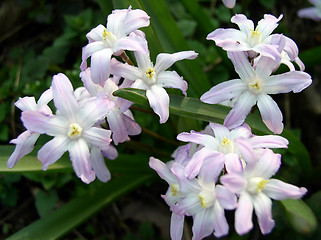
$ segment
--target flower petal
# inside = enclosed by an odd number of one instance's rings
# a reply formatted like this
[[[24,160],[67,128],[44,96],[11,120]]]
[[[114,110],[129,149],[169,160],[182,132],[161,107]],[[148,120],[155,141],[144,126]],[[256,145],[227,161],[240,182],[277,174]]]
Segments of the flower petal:
[[[146,95],[148,99],[149,103],[151,107],[154,111],[160,118],[160,124],[164,123],[168,120],[169,116],[169,98],[168,94],[165,89],[161,87],[156,85],[152,85],[149,89],[146,90]]]
[[[157,74],[158,74],[166,70],[170,67],[176,62],[185,59],[195,59],[198,55],[199,54],[194,51],[183,51],[175,53],[171,54],[165,53],[158,54],[157,58],[156,59],[156,63],[154,69]]]
[[[263,39],[270,35],[277,27],[278,26],[278,22],[282,19],[283,15],[281,14],[278,19],[274,16],[270,14],[264,14],[264,19],[261,19],[258,23],[256,29],[256,30],[260,32]]]
[[[87,129],[82,133],[82,137],[87,141],[94,145],[94,146],[98,147],[102,150],[107,150],[111,141],[110,135],[111,137],[111,132],[112,131],[101,128],[96,127],[92,127],[88,129]]]
[[[63,154],[68,150],[68,145],[70,141],[70,139],[66,137],[63,137],[59,136],[61,137],[56,137],[51,140],[45,144],[43,146],[38,152],[38,156],[37,154],[38,159],[42,162],[43,166],[43,170],[47,170],[48,166],[53,163],[60,159]]]
[[[249,140],[253,148],[287,148],[289,143],[287,139],[281,136],[273,135],[267,135],[263,136],[255,136],[251,138]]]
[[[236,193],[240,193],[241,192],[245,189],[247,185],[247,181],[245,179],[241,174],[237,173],[230,173],[223,175],[220,179],[220,181],[226,188],[232,192]]]
[[[282,113],[279,108],[277,104],[269,95],[265,94],[262,94],[258,96],[258,98],[257,105],[261,115],[262,119],[265,124],[272,132],[276,134],[280,134],[283,130],[283,118]]]
[[[93,170],[90,158],[90,155],[89,151],[88,146],[85,140],[81,138],[77,140],[71,141],[68,148],[73,167],[76,174],[82,181],[88,184],[94,180],[95,178],[95,173]]]
[[[266,184],[264,189],[261,190],[271,198],[277,200],[281,200],[290,198],[295,199],[301,198],[307,191],[307,189],[303,187],[300,188],[291,184],[289,184],[277,179],[270,179]]]
[[[298,14],[299,17],[304,18],[308,18],[312,19],[316,21],[320,21],[321,20],[321,16],[320,11],[318,8],[314,7],[310,7],[306,8],[299,10],[297,14]]]
[[[101,24],[100,23],[97,27],[93,28],[90,32],[86,34],[86,36],[89,41],[89,43],[91,43],[97,41],[103,41],[103,32],[106,28]]]
[[[224,154],[223,154],[216,152],[210,151],[210,154],[204,153],[204,159],[199,172],[198,177],[200,179],[204,182],[217,182],[218,177],[219,177],[222,172],[224,165],[224,159],[225,161]],[[195,153],[190,161],[188,162],[191,162],[196,154],[199,154],[200,151],[207,148],[203,148]],[[186,165],[186,169],[189,164],[189,163]]]
[[[119,108],[114,108],[108,113],[107,118],[108,124],[113,134],[112,137],[115,144],[116,145],[129,139],[128,137],[128,133],[123,116],[124,115],[120,112]]]
[[[224,210],[220,205],[218,201],[217,200],[214,204],[214,218],[213,222],[214,228],[214,236],[218,238],[219,238],[222,236],[227,235],[229,230],[229,226],[226,219],[225,215]]]
[[[110,63],[111,55],[113,54],[113,50],[109,49],[110,48],[106,48],[99,51],[94,52],[91,57],[91,77],[94,83],[99,84],[103,84],[108,78],[110,74]]]
[[[241,125],[245,120],[251,109],[255,104],[257,100],[257,96],[253,94],[248,91],[244,91],[246,92],[243,92],[235,103],[234,107],[233,108],[226,117],[224,121],[224,125],[229,128],[232,129]]]
[[[228,173],[237,172],[242,172],[244,170],[242,162],[238,154],[233,153],[229,153],[225,155],[225,166],[226,170]]]
[[[222,0],[223,4],[228,8],[234,8],[236,1],[237,0]]]
[[[191,142],[205,146],[205,147],[213,150],[217,150],[219,145],[217,141],[214,137],[210,135],[197,132],[196,133],[193,129],[190,133],[186,132],[185,132],[178,134],[177,139],[181,141],[187,142]]]
[[[238,202],[238,206],[235,212],[235,228],[236,232],[240,235],[243,235],[249,232],[253,227],[252,218],[253,210],[253,206],[251,198],[249,194],[245,192],[241,194]]]
[[[170,235],[172,240],[181,240],[183,235],[184,225],[184,215],[180,215],[178,214],[172,213],[171,217],[170,230]]]
[[[102,50],[105,49],[104,43],[101,41],[97,41],[99,42],[92,42],[88,44],[84,47],[82,49],[82,62],[80,66],[81,71],[84,71],[87,67],[87,62],[86,60],[94,54],[94,53]]]
[[[235,29],[225,29],[219,28],[209,34],[208,35],[206,39],[215,41],[216,45],[223,48],[224,50],[229,51],[246,51],[251,50],[250,46],[247,42],[247,36],[245,33]]]
[[[160,160],[153,157],[150,157],[149,162],[149,166],[157,172],[160,177],[166,181],[169,185],[173,183],[176,183],[177,181],[175,176],[171,171],[166,164],[161,161]]]
[[[131,66],[132,65],[122,63],[113,58],[111,61],[111,74],[123,77],[124,78],[133,81],[137,80],[142,78],[142,73],[137,67]]]
[[[251,65],[245,52],[227,52],[228,56],[231,60],[233,63],[235,70],[243,81],[247,82],[247,81],[255,78],[256,76],[255,70],[254,69]]]
[[[246,33],[247,37],[250,33],[252,28],[252,30],[254,30],[254,26],[253,21],[249,20],[244,14],[236,14],[231,18],[231,22],[237,24],[239,28],[242,32]]]
[[[275,224],[273,219],[272,218],[272,203],[271,199],[264,194],[262,193],[258,193],[257,195],[253,196],[253,203],[255,211],[262,234],[267,234],[271,232]]]
[[[230,80],[225,82],[219,83],[221,84],[216,85],[202,95],[200,99],[203,102],[211,104],[216,104],[224,102],[224,101],[232,99],[237,97],[241,95],[241,94],[247,87],[245,83],[240,79],[233,79],[235,80]]]
[[[214,225],[213,224],[215,217],[215,213],[213,208],[207,208],[209,209],[204,209],[197,213],[194,217],[192,230],[193,234],[193,239],[198,240],[205,238],[207,236],[208,236],[213,233],[214,229]]]
[[[187,84],[187,82],[182,79],[184,78],[180,76],[174,71],[164,71],[157,75],[157,85],[164,87],[180,89],[186,97],[186,92],[188,87]]]
[[[215,189],[215,194],[217,199],[222,207],[225,209],[231,210],[236,208],[237,204],[237,198],[235,194],[230,191],[225,187],[221,185],[217,185]]]
[[[93,147],[91,150],[90,155],[91,159],[91,163],[94,170],[98,179],[103,182],[106,182],[110,180],[111,176],[111,175],[105,163],[105,161],[100,149],[97,147]]]
[[[270,178],[277,172],[280,167],[281,163],[281,155],[279,154],[274,153],[272,150],[268,149],[264,149],[254,169],[253,170],[252,175],[256,177],[261,177],[265,179],[269,179]]]

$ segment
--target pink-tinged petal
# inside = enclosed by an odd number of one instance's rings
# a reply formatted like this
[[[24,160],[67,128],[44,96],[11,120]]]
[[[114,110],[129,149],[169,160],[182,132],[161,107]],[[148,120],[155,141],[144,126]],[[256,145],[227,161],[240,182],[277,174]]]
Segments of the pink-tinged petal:
[[[112,131],[101,128],[95,127],[91,127],[90,129],[86,129],[82,134],[82,137],[87,141],[98,147],[102,150],[107,150],[111,141],[111,132]]]
[[[169,116],[169,98],[168,94],[165,89],[161,87],[156,85],[152,85],[149,89],[146,90],[146,95],[148,99],[150,105],[153,110],[160,118],[160,124],[164,123],[168,120]]]
[[[281,155],[279,154],[274,153],[273,151],[269,149],[265,149],[262,153],[259,160],[257,164],[253,170],[252,175],[255,177],[261,177],[265,179],[268,179],[272,177],[277,172],[280,167],[281,163]]]
[[[107,118],[108,123],[111,130],[113,134],[112,137],[115,144],[116,146],[119,143],[126,141],[130,138],[128,138],[128,133],[123,116],[123,115],[118,108],[114,108],[108,113]]]
[[[150,157],[149,162],[149,166],[157,172],[159,176],[169,184],[175,183],[177,182],[176,178],[167,165],[158,159],[154,158],[155,157]]]
[[[127,130],[128,134],[129,135],[133,136],[134,135],[139,135],[141,132],[141,128],[137,122],[130,117],[126,116],[128,115],[123,114],[123,118],[125,123],[125,126]]]
[[[134,52],[135,57],[139,70],[140,68],[143,72],[144,71],[149,67],[153,67],[153,65],[150,59],[150,56],[148,51],[146,52]]]
[[[9,158],[7,162],[7,167],[10,168],[14,167],[18,160],[30,153],[34,148],[35,143],[39,137],[41,135],[40,134],[33,132],[27,130],[19,135],[16,139],[11,140],[10,143],[15,144],[16,144],[15,150],[14,151]]]
[[[256,45],[251,49],[254,51],[261,54],[261,56],[267,57],[272,59],[274,62],[273,68],[274,67],[278,64],[281,59],[281,54],[278,50],[278,46],[277,45],[273,45],[262,43]],[[271,67],[272,68],[273,67],[269,65],[269,71]]]
[[[86,60],[94,54],[94,53],[102,50],[105,49],[105,46],[103,42],[101,41],[97,41],[99,42],[92,42],[88,44],[84,47],[82,49],[82,62],[80,66],[81,71],[83,71],[87,68],[87,64]]]
[[[245,169],[243,169],[243,165],[241,160],[238,154],[232,153],[230,153],[225,155],[225,167],[227,172],[230,173],[237,172],[241,172]]]
[[[37,111],[38,108],[35,99],[35,97],[23,97],[18,99],[20,100],[16,101],[15,106],[19,108],[22,111]]]
[[[76,120],[75,119],[75,116],[78,110],[78,106],[77,101],[73,93],[74,91],[70,81],[64,74],[60,73],[53,77],[52,84],[54,102],[55,106],[63,116],[65,116],[72,121]]]
[[[253,227],[252,219],[253,209],[252,199],[248,193],[245,192],[241,194],[238,202],[238,206],[235,212],[235,228],[236,232],[240,235],[243,235],[249,232]]]
[[[228,8],[232,8],[230,9],[234,8],[236,1],[237,0],[222,0],[223,4]]]
[[[125,20],[126,16],[131,9],[131,5],[128,9],[117,9],[112,11],[112,14],[109,14],[107,18],[107,31],[109,31],[116,35],[117,37],[121,37],[121,32],[123,23]]]
[[[91,162],[93,169],[95,172],[97,177],[100,181],[105,182],[109,181],[111,177],[111,175],[105,163],[105,161],[100,149],[96,147],[93,147],[90,152]]]
[[[300,188],[294,185],[286,183],[280,180],[276,179],[270,179],[266,184],[264,189],[262,189],[262,193],[263,192],[271,198],[277,200],[281,200],[290,198],[292,199],[296,199],[300,198],[307,193],[307,189],[303,187]]]
[[[225,187],[221,185],[217,185],[215,189],[215,193],[216,197],[220,204],[224,209],[231,210],[236,208],[237,206],[237,198],[235,194],[230,191]]]
[[[229,138],[230,133],[231,133],[228,128],[223,125],[215,123],[210,123],[210,126],[214,133],[215,137],[221,140],[222,139],[225,137],[225,138]]]
[[[224,174],[220,179],[221,183],[229,190],[234,193],[239,193],[243,191],[246,187],[247,186],[247,182],[244,177],[241,174],[235,173]]]
[[[180,190],[184,193],[189,194],[189,193],[198,192],[200,191],[200,187],[198,183],[197,179],[188,179],[185,175],[185,167],[175,162],[172,165],[171,170],[175,176],[176,176],[180,186]],[[201,205],[199,204],[199,200],[197,197],[198,201],[198,205]]]
[[[257,105],[261,115],[262,119],[265,124],[272,132],[276,134],[280,134],[283,130],[283,118],[282,113],[279,108],[277,104],[270,96],[265,94],[261,94],[260,96],[259,94]]]
[[[89,43],[91,43],[97,41],[103,41],[103,32],[106,28],[102,25],[100,23],[97,27],[93,28],[90,32],[86,34],[86,36],[89,41]]]
[[[241,126],[234,129],[230,132],[230,138],[232,139],[236,139],[241,137],[244,138],[250,138],[252,135],[251,129],[248,124],[245,123],[241,125]]]
[[[95,173],[92,167],[88,146],[85,140],[81,138],[78,139],[70,142],[69,146],[68,148],[73,167],[76,174],[82,181],[88,184],[93,181],[94,181],[95,177]]]
[[[248,139],[238,138],[240,139],[236,139],[235,142],[237,145],[238,151],[239,151],[242,158],[247,164],[247,169],[251,168],[252,169],[257,163],[258,156],[256,152],[254,150],[252,145]]]
[[[270,35],[277,27],[278,26],[278,22],[282,19],[283,15],[281,14],[278,19],[274,16],[269,14],[264,14],[264,19],[261,19],[258,23],[256,29],[256,30],[260,32],[263,39]]]
[[[291,71],[282,74],[271,76],[264,82],[264,88],[266,92],[266,93],[270,94],[285,93],[292,91],[296,93],[300,92],[309,86],[312,82],[311,76],[308,74],[304,72],[300,71]]]
[[[107,100],[109,99],[103,98],[92,98],[81,108],[79,110],[77,117],[77,123],[81,125],[83,129],[85,129],[89,128],[95,124],[97,122],[105,117],[108,113],[114,106],[114,102]]]
[[[257,100],[257,96],[248,91],[244,91],[246,92],[243,92],[235,103],[234,107],[233,108],[226,117],[224,121],[224,125],[229,128],[232,129],[239,126],[244,122],[252,107],[256,104]]]
[[[192,231],[193,233],[193,240],[200,240],[213,233],[214,229],[214,225],[213,224],[215,217],[215,213],[213,208],[207,208],[209,209],[204,209],[202,210],[194,216]]]
[[[43,170],[47,170],[48,166],[52,164],[62,157],[63,154],[68,150],[68,146],[70,142],[70,139],[66,137],[60,136],[54,138],[48,142],[38,151],[38,156],[37,154],[38,159],[42,162],[43,166]]]
[[[189,196],[178,201],[177,205],[173,206],[173,212],[176,212],[174,213],[182,215],[184,214],[188,216],[192,216],[196,214],[198,214],[202,211],[204,211],[204,207],[203,209],[200,204],[200,200],[197,194],[190,194]]]
[[[93,82],[91,78],[90,68],[87,68],[87,69],[81,72],[80,75],[81,81],[83,82],[84,86],[90,94],[91,96],[95,96],[99,95],[99,94],[102,90],[102,86],[99,85]]]
[[[249,140],[253,148],[287,148],[289,143],[287,139],[283,137],[275,135],[267,135],[263,136],[255,136],[251,138]]]
[[[184,215],[179,215],[174,213],[173,212],[171,216],[170,231],[170,235],[172,240],[181,240],[182,238],[184,226]]]
[[[99,84],[103,84],[108,78],[110,74],[110,62],[111,56],[114,52],[110,49],[107,48],[96,52],[92,54],[91,59],[91,77],[94,83]]]
[[[102,154],[107,158],[110,160],[113,160],[117,158],[118,157],[118,153],[116,148],[114,146],[110,145],[109,144],[109,148],[106,150],[102,151]]]
[[[221,45],[226,41],[234,42],[235,43],[239,42],[239,45],[241,45],[241,43],[245,43],[247,39],[247,37],[245,33],[235,29],[227,29],[219,28],[208,34],[206,38],[208,40],[214,40],[217,45],[222,47]]]
[[[112,59],[111,62],[111,74],[123,77],[124,78],[133,81],[137,80],[142,78],[142,72],[136,67],[126,64],[120,62],[115,59]]]
[[[116,52],[122,50],[136,51],[143,52],[148,52],[148,48],[146,39],[143,38],[138,36],[130,36],[128,37],[122,38],[120,39],[115,43],[113,48],[114,52]]]
[[[252,21],[248,19],[247,18],[245,15],[241,14],[236,14],[231,18],[231,22],[237,24],[239,28],[242,32],[246,33],[246,34],[248,37],[251,32],[251,29],[254,30],[254,25]]]
[[[218,177],[219,177],[222,172],[224,166],[224,162],[225,158],[224,159],[224,154],[218,153],[211,153],[209,154],[206,152],[203,154],[208,156],[204,158],[204,159],[199,172],[198,177],[200,179],[204,182],[217,182]],[[202,149],[195,153],[190,161],[191,162],[195,155],[200,153]],[[187,163],[186,167],[186,169],[188,165]],[[205,149],[207,148],[202,148]]]
[[[47,105],[53,98],[53,94],[52,87],[50,87],[50,88],[43,92],[37,102],[37,104],[41,106],[42,105]]]
[[[304,71],[305,69],[305,65],[304,64],[299,57],[298,57],[294,59],[294,61],[299,67],[300,71]]]
[[[245,83],[240,79],[233,79],[235,80],[230,80],[225,82],[219,83],[221,84],[216,85],[202,95],[200,99],[203,102],[211,104],[216,104],[224,102],[224,101],[232,99],[237,97],[241,95],[241,94],[247,87]]]
[[[133,88],[145,90],[149,89],[149,85],[148,85],[141,79],[137,79],[131,86],[131,88]]]
[[[298,57],[299,51],[297,46],[295,42],[291,39],[285,36],[284,37],[285,41],[285,45],[283,50],[286,52],[292,62],[295,58],[297,58]]]
[[[272,218],[272,203],[271,199],[264,194],[263,193],[259,193],[256,195],[252,197],[254,198],[252,198],[255,211],[262,234],[267,234],[271,232],[275,224],[273,219]]]
[[[306,8],[299,10],[297,14],[298,14],[299,17],[303,18],[307,18],[312,19],[316,21],[320,21],[321,19],[321,14],[319,9],[315,7],[309,7],[307,8]]]
[[[235,70],[244,82],[245,81],[250,80],[255,78],[256,76],[255,70],[254,69],[251,65],[245,52],[228,52],[228,57],[230,58],[233,63]]]
[[[176,62],[185,59],[195,59],[198,55],[199,54],[194,51],[183,51],[175,53],[171,54],[165,53],[158,54],[157,58],[156,59],[156,63],[154,69],[157,74],[158,74],[166,70],[170,67]]]
[[[260,56],[258,61],[255,63],[255,67],[256,73],[259,79],[265,79],[269,78],[274,69],[277,68],[281,59],[281,54],[277,62],[276,60],[275,60],[270,57],[262,56]]]
[[[22,120],[24,125],[28,130],[42,134],[45,133],[51,136],[61,135],[65,135],[67,133],[68,127],[68,123],[66,123],[66,119],[62,117],[50,116],[45,115],[39,112],[29,111],[25,111],[27,112],[22,112],[21,116],[21,120]]]
[[[214,236],[218,238],[223,237],[221,236],[227,235],[229,230],[229,226],[225,217],[224,209],[222,208],[218,202],[217,200],[214,204],[214,219],[212,223],[214,226]]]
[[[186,97],[186,92],[188,87],[187,82],[182,79],[184,78],[180,76],[174,71],[164,71],[157,75],[157,85],[161,86],[162,87],[173,88],[180,89]]]
[[[214,137],[210,135],[197,132],[196,132],[192,130],[190,133],[185,132],[178,134],[177,139],[181,141],[187,142],[191,142],[202,145],[210,149],[217,150],[219,145],[217,141]]]

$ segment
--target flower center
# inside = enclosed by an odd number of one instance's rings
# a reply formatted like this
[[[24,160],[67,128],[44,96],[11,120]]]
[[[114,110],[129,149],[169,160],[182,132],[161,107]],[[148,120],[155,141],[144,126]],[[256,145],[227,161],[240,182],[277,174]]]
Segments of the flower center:
[[[102,33],[102,35],[105,45],[109,47],[112,47],[116,41],[117,40],[113,33],[110,32],[105,28]]]
[[[234,145],[232,141],[227,138],[224,137],[221,142],[220,151],[225,154],[229,153],[233,153],[234,151]]]
[[[249,37],[248,40],[250,42],[248,42],[251,47],[255,46],[256,45],[262,41],[262,33],[257,30],[250,29],[251,32]]]
[[[207,208],[213,206],[213,205],[215,201],[215,195],[214,191],[210,191],[205,189],[201,191],[198,196],[200,202],[200,206],[203,208]]]
[[[266,184],[269,180],[264,179],[260,181],[257,185],[257,190],[258,192],[262,192],[262,189],[264,189]]]
[[[263,90],[263,85],[261,81],[257,79],[253,79],[255,80],[250,81],[248,84],[249,89],[254,93],[257,94],[261,93]]]
[[[170,185],[171,187],[171,192],[172,196],[177,196],[177,194],[179,190],[179,186],[176,184],[172,184]]]
[[[248,186],[247,188],[249,192],[254,193],[261,193],[264,188],[266,187],[266,183],[270,182],[269,181],[268,179],[265,179],[261,177],[253,177],[255,178],[251,178],[248,184]]]
[[[145,71],[145,81],[150,85],[155,84],[156,82],[156,73],[152,67],[148,67]]]
[[[81,136],[83,128],[82,130],[82,128],[79,124],[75,123],[71,123],[73,124],[70,124],[68,134],[69,137],[73,139],[79,138]]]

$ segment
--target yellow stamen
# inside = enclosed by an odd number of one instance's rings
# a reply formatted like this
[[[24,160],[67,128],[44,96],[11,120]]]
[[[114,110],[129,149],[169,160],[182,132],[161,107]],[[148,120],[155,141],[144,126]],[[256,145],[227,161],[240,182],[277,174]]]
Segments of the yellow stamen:
[[[178,189],[176,188],[175,184],[171,184],[171,190],[172,196],[176,196],[177,194]]]
[[[82,128],[79,124],[75,123],[71,123],[73,124],[70,124],[68,134],[68,136],[72,138],[76,138],[80,136],[82,132]]]
[[[200,201],[200,204],[202,208],[206,208],[206,206],[205,201],[203,197],[199,195],[198,197]]]
[[[107,40],[109,36],[111,36],[112,33],[108,31],[107,31],[106,27],[103,31],[102,36],[103,34],[103,40]]]
[[[153,68],[150,67],[149,66],[145,72],[146,76],[150,79],[151,79],[155,76],[155,72]]]
[[[262,189],[264,189],[266,185],[266,183],[270,180],[264,180],[264,179],[260,181],[257,185],[257,190],[258,192],[262,192]]]
[[[223,146],[232,144],[232,142],[228,139],[224,137],[221,142],[221,143]]]

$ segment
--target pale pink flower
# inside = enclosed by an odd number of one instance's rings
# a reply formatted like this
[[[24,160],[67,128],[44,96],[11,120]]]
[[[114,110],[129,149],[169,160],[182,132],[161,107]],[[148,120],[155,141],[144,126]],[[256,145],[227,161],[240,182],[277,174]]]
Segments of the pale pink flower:
[[[228,52],[228,56],[232,61],[236,71],[239,75],[241,79],[235,79],[221,83],[215,86],[201,96],[201,101],[212,104],[217,104],[232,99],[236,99],[233,108],[225,118],[224,125],[232,129],[242,124],[253,106],[257,104],[258,108],[260,111],[263,121],[270,130],[278,134],[283,131],[283,119],[282,114],[277,104],[269,95],[270,94],[285,93],[293,91],[295,93],[302,91],[312,83],[311,75],[301,71],[292,71],[277,75],[271,75],[272,71],[279,64],[270,58],[261,56],[254,68],[250,63],[245,52]]]
[[[113,54],[120,55],[124,50],[137,51],[147,51],[147,43],[145,39],[137,35],[130,36],[131,33],[142,27],[145,27],[149,25],[149,16],[142,10],[138,9],[132,10],[130,6],[128,9],[120,10],[115,10],[107,17],[107,26],[100,25],[90,31],[86,36],[90,42],[83,48],[82,58],[82,62],[80,67],[83,72],[87,67],[86,60],[91,56],[91,76],[94,82],[101,84],[108,79],[110,72],[110,59]]]
[[[236,1],[237,0],[222,0],[223,4],[228,8],[232,8],[230,9],[234,8]]]
[[[38,159],[42,162],[44,171],[51,164],[55,162],[68,150],[73,167],[78,177],[85,183],[89,183],[95,179],[95,170],[100,178],[106,181],[110,176],[109,172],[105,172],[105,177],[101,171],[105,166],[105,162],[100,159],[93,159],[94,156],[98,156],[97,151],[107,151],[111,140],[111,131],[93,126],[99,121],[106,116],[108,112],[113,106],[113,102],[108,102],[104,99],[95,98],[89,99],[86,105],[80,105],[74,95],[73,88],[68,78],[63,74],[58,74],[53,77],[52,86],[54,104],[57,109],[56,115],[46,115],[37,111],[24,111],[22,114],[22,121],[28,130],[46,134],[55,137],[45,144],[38,152]],[[91,154],[89,148],[92,150]]]
[[[177,61],[185,59],[195,59],[198,54],[193,51],[183,51],[172,54],[162,53],[157,56],[155,65],[151,62],[150,57],[148,52],[135,52],[135,55],[138,67],[132,66],[127,64],[119,63],[116,59],[112,59],[112,64],[111,73],[113,74],[135,82],[130,87],[134,88],[146,90],[146,95],[151,107],[160,118],[160,123],[163,123],[167,121],[169,117],[169,97],[164,87],[180,89],[186,96],[187,82],[183,80],[183,78],[178,75],[176,71],[165,71]]]
[[[299,188],[293,185],[285,183],[279,179],[270,179],[279,169],[281,162],[281,155],[273,153],[269,148],[259,152],[255,152],[250,144],[245,141],[239,140],[239,148],[246,163],[245,171],[241,172],[237,172],[229,173],[221,177],[220,180],[229,190],[239,195],[238,206],[235,212],[235,228],[237,233],[241,235],[245,234],[253,228],[252,217],[253,209],[255,210],[260,228],[263,234],[268,234],[274,228],[274,221],[272,218],[272,203],[271,199],[280,200],[288,198],[292,198],[294,199],[301,198],[308,190],[304,188]]]
[[[17,144],[14,151],[8,160],[7,164],[8,168],[14,167],[18,160],[31,152],[34,148],[35,143],[40,136],[40,132],[27,130],[20,134],[17,138],[10,141],[13,144]],[[33,111],[40,112],[46,115],[52,115],[51,109],[46,105],[53,99],[52,93],[52,89],[50,88],[43,93],[36,104],[34,97],[26,97],[20,98],[15,104],[22,112],[27,111]]]

